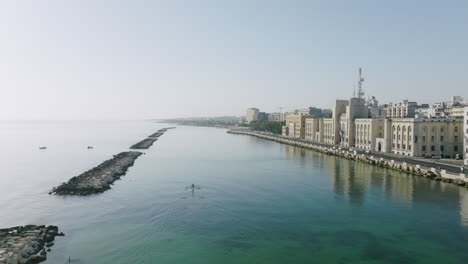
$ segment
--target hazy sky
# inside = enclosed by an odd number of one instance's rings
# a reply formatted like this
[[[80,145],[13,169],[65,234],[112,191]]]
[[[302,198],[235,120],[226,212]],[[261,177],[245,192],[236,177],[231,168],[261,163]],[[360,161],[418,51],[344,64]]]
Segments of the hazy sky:
[[[377,0],[363,1],[272,1],[237,0],[189,1],[121,1],[79,0],[36,1],[6,0],[0,2],[0,120],[31,119],[136,119],[197,116],[242,115],[247,107],[256,106],[266,111],[275,111],[280,106],[290,108],[307,106],[330,107],[337,97],[345,99],[351,96],[359,67],[363,67],[366,95],[375,95],[381,102],[396,101],[406,98],[420,102],[447,101],[452,94],[468,97],[468,1],[381,1]]]

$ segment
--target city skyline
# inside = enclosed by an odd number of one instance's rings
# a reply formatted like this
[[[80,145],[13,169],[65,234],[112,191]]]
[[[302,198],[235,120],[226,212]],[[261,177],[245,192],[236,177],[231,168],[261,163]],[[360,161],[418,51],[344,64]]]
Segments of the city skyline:
[[[286,3],[278,1],[237,1],[233,3],[205,1],[196,4],[177,1],[149,3],[142,1],[74,1],[15,1],[0,4],[0,91],[0,120],[60,120],[143,119],[203,116],[243,115],[246,108],[254,106],[269,112],[277,112],[279,107],[289,108],[311,106],[330,109],[335,99],[345,99],[352,96],[359,67],[363,68],[365,96],[373,95],[381,102],[396,102],[406,99],[420,103],[431,103],[448,100],[451,95],[467,96],[468,78],[465,73],[468,59],[465,49],[468,40],[465,26],[468,22],[468,3],[451,0],[451,4],[429,1],[379,3],[364,1],[358,5],[344,1],[324,2],[295,1]]]

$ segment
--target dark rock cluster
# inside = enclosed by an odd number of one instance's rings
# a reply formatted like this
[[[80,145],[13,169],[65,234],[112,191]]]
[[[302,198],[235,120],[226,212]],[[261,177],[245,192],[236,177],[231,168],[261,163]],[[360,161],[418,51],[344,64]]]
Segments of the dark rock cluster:
[[[63,236],[64,234],[58,231],[57,226],[44,226],[28,225],[26,226],[20,226],[4,229],[0,229],[0,263],[11,264],[26,264],[39,263],[45,261],[47,257],[47,253],[54,244],[53,242],[56,236]]]

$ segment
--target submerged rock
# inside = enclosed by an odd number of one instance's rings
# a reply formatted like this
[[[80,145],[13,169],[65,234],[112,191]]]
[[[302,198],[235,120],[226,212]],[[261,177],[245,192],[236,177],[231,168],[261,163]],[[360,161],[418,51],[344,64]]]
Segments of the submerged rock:
[[[52,190],[51,193],[59,195],[86,195],[103,192],[106,190],[110,189],[110,185],[124,175],[125,175],[129,167],[133,166],[135,160],[144,153],[133,151],[119,153],[112,158],[112,159],[105,161],[96,167],[70,179],[67,183],[64,183]]]
[[[4,229],[0,229],[0,263],[15,264],[28,264],[37,263],[45,261],[47,255],[46,250],[50,252],[50,247],[46,248],[47,245],[53,246],[53,242],[56,236],[63,236],[64,234],[59,232],[57,226],[44,226],[28,225],[26,226],[20,226]]]

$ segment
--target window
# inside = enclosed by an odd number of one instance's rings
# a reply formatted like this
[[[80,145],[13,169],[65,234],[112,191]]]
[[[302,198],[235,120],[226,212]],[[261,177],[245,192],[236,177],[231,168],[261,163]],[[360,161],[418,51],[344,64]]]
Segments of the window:
[[[458,127],[456,125],[454,128],[454,132],[457,133],[458,133]]]
[[[454,152],[458,152],[458,146],[454,146]]]
[[[443,136],[440,136],[440,141],[443,142],[444,138]]]
[[[442,133],[444,132],[444,128],[442,126],[440,129],[441,134]]]
[[[455,143],[456,142],[458,141],[458,136],[454,136]]]
[[[431,151],[435,151],[435,146],[433,144],[431,147]]]
[[[435,136],[431,136],[431,142],[434,142],[435,140]]]
[[[397,144],[397,148],[400,148],[400,144]]]
[[[417,143],[418,141],[418,136],[414,136],[414,143]]]
[[[426,137],[424,136],[422,136],[422,141],[425,142],[426,142]]]
[[[424,144],[422,147],[422,151],[426,151],[426,146]]]
[[[440,151],[444,151],[444,146],[442,144],[440,147]]]
[[[403,149],[406,149],[406,145],[404,144],[402,145]]]
[[[411,145],[408,145],[408,150],[411,150]]]
[[[435,127],[432,127],[431,131],[434,133],[435,131]]]

